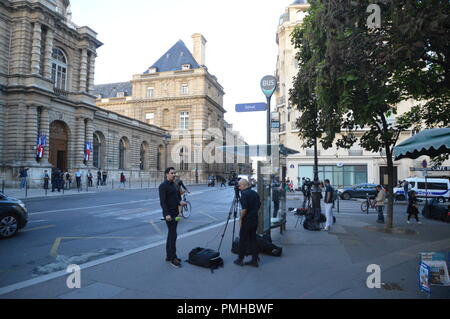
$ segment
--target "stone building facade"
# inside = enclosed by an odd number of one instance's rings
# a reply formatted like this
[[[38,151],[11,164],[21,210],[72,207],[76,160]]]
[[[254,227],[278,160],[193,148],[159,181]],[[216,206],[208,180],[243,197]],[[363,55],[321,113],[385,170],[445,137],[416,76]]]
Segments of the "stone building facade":
[[[0,150],[0,180],[5,180],[10,183],[16,180],[20,167],[30,167],[29,174],[31,185],[38,186],[42,184],[43,171],[58,168],[64,171],[74,172],[79,169],[85,172],[89,169],[101,168],[109,171],[109,176],[113,177],[124,170],[132,176],[156,177],[163,153],[164,137],[167,133],[164,129],[98,108],[95,104],[94,83],[96,50],[103,44],[97,39],[97,34],[88,27],[79,27],[71,21],[70,4],[69,0],[0,0]],[[44,152],[41,158],[37,156],[38,136],[45,137]],[[85,162],[87,143],[93,151],[92,156]]]
[[[193,55],[181,39],[157,61],[144,72],[133,76],[130,82],[97,85],[94,92],[97,97],[97,106],[162,128],[170,132],[169,157],[169,164],[174,166],[184,178],[191,180],[205,181],[209,175],[220,175],[224,176],[230,173],[231,166],[251,174],[250,157],[234,159],[231,163],[228,156],[216,148],[237,143],[246,143],[237,138],[237,133],[227,128],[224,118],[225,111],[223,104],[224,89],[219,83],[216,77],[210,74],[205,64],[205,49],[206,39],[199,33],[192,35],[193,43]]]

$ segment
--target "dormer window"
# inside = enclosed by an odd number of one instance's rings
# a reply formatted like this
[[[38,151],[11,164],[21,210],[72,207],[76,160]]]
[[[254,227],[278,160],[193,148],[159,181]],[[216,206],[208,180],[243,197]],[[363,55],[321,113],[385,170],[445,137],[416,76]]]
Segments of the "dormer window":
[[[191,69],[191,65],[189,64],[183,64],[182,66],[182,70],[190,70]]]
[[[126,93],[124,92],[117,92],[117,98],[122,98],[126,96]]]
[[[157,72],[157,68],[155,67],[151,67],[150,69],[149,67],[148,73],[156,73]]]
[[[100,99],[104,98],[103,97],[103,95],[101,94],[97,94],[97,98]]]

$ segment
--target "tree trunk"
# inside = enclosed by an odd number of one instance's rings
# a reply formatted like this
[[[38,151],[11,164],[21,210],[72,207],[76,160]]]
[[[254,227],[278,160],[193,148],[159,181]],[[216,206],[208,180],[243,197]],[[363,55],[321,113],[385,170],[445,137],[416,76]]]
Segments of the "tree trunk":
[[[393,162],[392,153],[389,147],[386,147],[387,164],[388,172],[388,188],[387,190],[388,194],[387,199],[388,197],[387,214],[386,229],[392,229],[393,227],[393,210],[394,196],[393,192],[394,180],[394,166]]]

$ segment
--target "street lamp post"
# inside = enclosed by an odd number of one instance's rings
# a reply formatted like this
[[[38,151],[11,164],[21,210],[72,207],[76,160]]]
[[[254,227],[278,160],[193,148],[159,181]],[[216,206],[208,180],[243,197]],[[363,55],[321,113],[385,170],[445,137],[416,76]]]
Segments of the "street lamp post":
[[[168,145],[171,139],[171,135],[163,135],[163,140],[164,138],[163,142],[165,146],[165,163],[166,169],[169,165],[168,164]]]

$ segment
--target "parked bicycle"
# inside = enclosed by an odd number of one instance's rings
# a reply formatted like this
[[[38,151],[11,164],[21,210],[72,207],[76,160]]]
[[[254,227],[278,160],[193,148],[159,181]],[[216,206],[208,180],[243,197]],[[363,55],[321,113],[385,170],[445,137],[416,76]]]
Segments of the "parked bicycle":
[[[191,211],[191,204],[187,199],[186,194],[185,192],[182,196],[182,201],[186,202],[188,204],[185,206],[181,207],[180,212],[182,216],[182,217],[186,219],[190,217]]]
[[[369,196],[369,194],[366,195],[366,199],[365,201],[361,203],[361,211],[364,213],[369,214],[369,209],[371,208],[375,210],[376,210],[376,208],[375,204],[376,204],[375,200]]]

